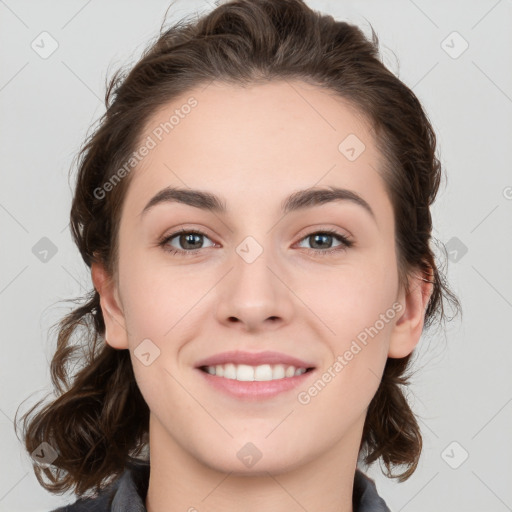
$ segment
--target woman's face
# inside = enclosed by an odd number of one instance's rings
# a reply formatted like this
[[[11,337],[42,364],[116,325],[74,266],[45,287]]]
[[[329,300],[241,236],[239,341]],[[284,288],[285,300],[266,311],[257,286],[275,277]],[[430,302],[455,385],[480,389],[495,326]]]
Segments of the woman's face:
[[[381,161],[368,126],[345,101],[303,81],[282,81],[245,88],[215,83],[192,91],[158,111],[141,138],[144,156],[133,172],[120,219],[118,277],[115,286],[101,288],[101,271],[93,266],[93,279],[101,293],[108,343],[118,349],[129,348],[137,382],[151,412],[151,445],[178,458],[188,454],[209,467],[225,472],[278,471],[344,451],[357,457],[367,407],[377,390],[387,357],[405,357],[420,339],[421,321],[409,326],[407,298],[398,288],[393,210],[378,171]],[[218,354],[226,364],[214,368],[227,376],[213,375],[197,367]],[[313,193],[335,189],[350,191],[325,201]],[[241,352],[255,357],[264,352],[275,352],[273,359],[235,359]],[[219,202],[200,200],[193,191],[217,197]],[[300,375],[287,377],[303,366],[314,369]],[[183,194],[161,194],[166,188],[179,189]]]

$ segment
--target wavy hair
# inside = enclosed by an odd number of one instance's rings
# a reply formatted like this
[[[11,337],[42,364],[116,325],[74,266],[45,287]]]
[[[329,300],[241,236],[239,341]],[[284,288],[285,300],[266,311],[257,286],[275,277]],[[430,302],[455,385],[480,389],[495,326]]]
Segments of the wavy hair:
[[[428,118],[415,94],[382,64],[379,55],[379,41],[372,26],[371,40],[356,26],[312,10],[301,0],[235,0],[222,4],[203,16],[192,19],[183,18],[158,34],[130,70],[118,69],[107,83],[105,110],[92,134],[88,135],[76,157],[78,166],[70,219],[72,236],[87,267],[100,261],[113,276],[118,256],[118,230],[121,209],[131,175],[126,176],[103,198],[94,193],[110,180],[137,147],[144,128],[159,108],[195,87],[215,81],[244,86],[275,80],[298,79],[318,86],[346,100],[370,122],[383,162],[380,171],[393,206],[399,281],[409,291],[411,274],[417,271],[434,286],[425,314],[424,329],[446,320],[444,301],[460,310],[460,304],[438,267],[431,243],[432,222],[430,207],[436,197],[441,177],[441,166],[436,154],[436,137]],[[57,449],[58,457],[49,468],[34,464],[35,475],[43,488],[55,493],[72,489],[79,495],[98,491],[121,474],[128,460],[145,455],[148,445],[149,409],[136,384],[128,350],[116,350],[104,342],[105,326],[98,293],[95,289],[73,301],[80,304],[58,323],[57,347],[51,362],[51,379],[57,396],[49,403],[38,402],[23,417],[23,443],[30,454],[44,441]],[[379,388],[368,407],[359,454],[367,466],[381,458],[388,477],[404,481],[415,472],[423,446],[419,425],[404,393],[410,377],[411,355],[387,360]],[[391,473],[395,466],[407,467],[400,475]],[[71,372],[72,361],[81,363],[79,369]]]

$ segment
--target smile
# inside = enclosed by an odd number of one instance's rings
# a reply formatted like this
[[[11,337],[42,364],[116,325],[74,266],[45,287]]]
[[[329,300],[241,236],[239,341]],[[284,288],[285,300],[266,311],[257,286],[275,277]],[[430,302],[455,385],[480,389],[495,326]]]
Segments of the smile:
[[[268,381],[284,379],[302,375],[312,368],[296,368],[295,366],[278,364],[273,365],[265,364],[257,366],[253,366],[244,364],[238,364],[228,363],[226,364],[211,366],[204,366],[199,369],[211,375],[228,379],[247,382],[248,381]]]

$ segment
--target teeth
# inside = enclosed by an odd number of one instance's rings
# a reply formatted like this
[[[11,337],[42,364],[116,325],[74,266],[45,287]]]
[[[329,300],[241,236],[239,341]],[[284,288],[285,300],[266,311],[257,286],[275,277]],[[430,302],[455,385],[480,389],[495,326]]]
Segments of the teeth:
[[[295,367],[291,366],[288,366],[286,370],[285,375],[287,377],[293,377],[295,374]]]
[[[234,364],[227,364],[225,365],[217,365],[216,370],[221,367],[221,372],[219,373],[216,371],[216,375],[227,378],[232,379],[236,379],[237,373],[237,372],[236,368]]]
[[[264,381],[277,380],[301,375],[306,372],[306,368],[296,368],[293,366],[287,366],[279,364],[275,365],[264,364],[259,366],[253,366],[242,364],[237,365],[230,363],[222,365],[210,366],[206,367],[207,373],[221,377],[241,381]]]

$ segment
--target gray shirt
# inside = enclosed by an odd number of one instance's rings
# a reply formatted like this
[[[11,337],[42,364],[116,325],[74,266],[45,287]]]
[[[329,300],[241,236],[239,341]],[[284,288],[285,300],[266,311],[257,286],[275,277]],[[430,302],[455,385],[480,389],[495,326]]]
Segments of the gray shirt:
[[[145,461],[128,463],[122,475],[99,493],[96,497],[80,498],[74,503],[54,510],[51,512],[147,512],[145,504],[149,481],[150,464]],[[353,512],[391,512],[385,502],[378,494],[374,481],[358,469],[356,469],[353,492]]]

